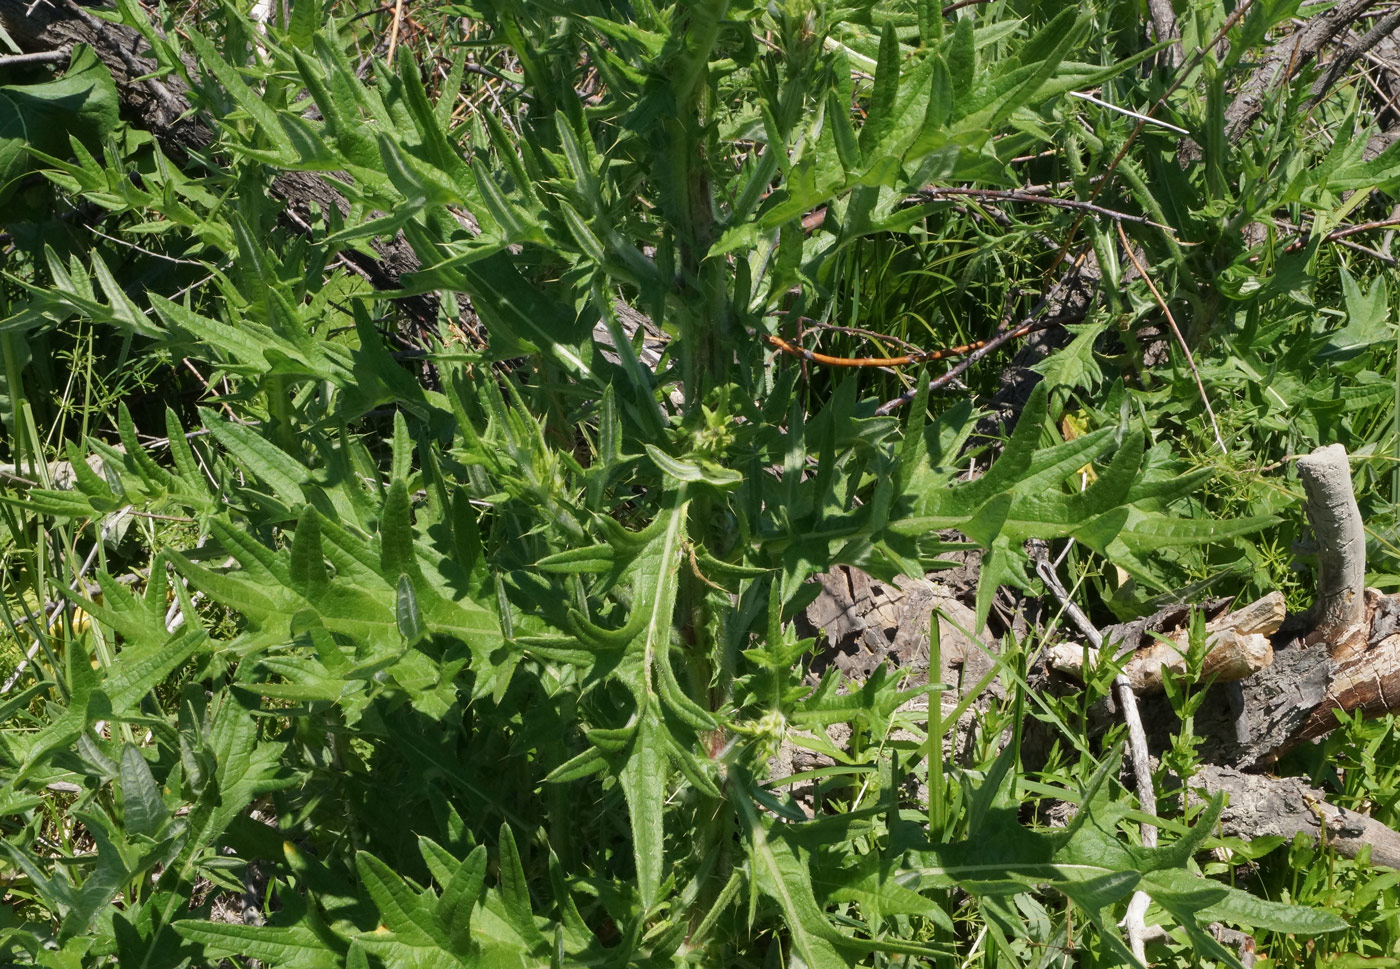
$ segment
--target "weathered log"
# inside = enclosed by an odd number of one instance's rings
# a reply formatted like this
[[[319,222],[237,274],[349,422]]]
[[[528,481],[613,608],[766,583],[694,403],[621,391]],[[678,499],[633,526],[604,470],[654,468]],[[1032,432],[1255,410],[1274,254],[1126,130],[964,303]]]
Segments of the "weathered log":
[[[1319,565],[1317,602],[1309,620],[1313,630],[1304,638],[1276,642],[1273,665],[1256,671],[1237,685],[1216,684],[1213,697],[1196,716],[1195,730],[1206,739],[1200,753],[1207,761],[1244,768],[1266,767],[1299,743],[1320,737],[1337,727],[1337,711],[1373,718],[1400,709],[1400,602],[1364,589],[1365,553],[1364,531],[1353,492],[1346,452],[1340,445],[1328,445],[1297,461],[1307,497],[1306,512],[1316,537]],[[1174,661],[1168,646],[1160,653],[1147,646],[1127,666],[1144,685],[1151,673]],[[1164,742],[1175,721],[1163,703],[1154,718],[1158,742]],[[1052,660],[1059,669],[1074,669],[1078,647],[1056,651]],[[1252,629],[1231,645],[1243,648],[1241,657],[1230,656],[1229,664],[1249,662]],[[1258,628],[1272,636],[1278,631],[1282,600],[1273,603],[1277,613]],[[1307,648],[1322,642],[1326,651]]]
[[[1364,650],[1336,665],[1329,679],[1327,694],[1297,734],[1300,741],[1325,735],[1337,725],[1336,712],[1359,713],[1367,720],[1400,710],[1400,635],[1392,631],[1384,619],[1400,604],[1396,599],[1384,597],[1376,590],[1367,589],[1365,611],[1377,617],[1371,624],[1372,635]]]
[[[1221,817],[1221,829],[1226,835],[1248,839],[1273,836],[1291,839],[1301,832],[1351,859],[1369,847],[1371,864],[1400,869],[1400,833],[1368,816],[1329,804],[1321,791],[1308,785],[1302,778],[1284,778],[1247,773],[1228,767],[1205,766],[1191,779],[1190,786],[1209,794],[1228,793],[1229,801]]]

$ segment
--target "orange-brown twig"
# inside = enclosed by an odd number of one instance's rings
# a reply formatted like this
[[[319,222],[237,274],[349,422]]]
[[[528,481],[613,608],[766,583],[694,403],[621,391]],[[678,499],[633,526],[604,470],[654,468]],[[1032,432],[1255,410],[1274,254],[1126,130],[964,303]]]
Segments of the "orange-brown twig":
[[[782,352],[794,357],[826,366],[843,367],[891,367],[915,365],[949,358],[965,356],[989,345],[990,340],[982,340],[958,346],[931,351],[920,351],[897,357],[839,357],[823,354],[797,346],[778,336],[768,334],[765,341]],[[1014,330],[998,335],[995,339],[999,342],[1005,342],[1054,325],[1054,321],[1037,321],[1024,324]]]
[[[1190,349],[1165,300],[1153,281],[1144,264],[1138,257],[1120,223],[1116,227],[1127,256],[1143,279],[1164,315],[1182,350],[1193,376],[1213,431],[1216,444],[1224,454],[1228,454],[1228,449],[1223,440],[1218,423]]]

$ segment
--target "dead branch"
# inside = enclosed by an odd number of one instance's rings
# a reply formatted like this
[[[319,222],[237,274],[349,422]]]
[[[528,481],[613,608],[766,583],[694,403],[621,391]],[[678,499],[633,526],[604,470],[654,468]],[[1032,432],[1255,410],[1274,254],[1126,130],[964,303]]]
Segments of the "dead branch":
[[[1182,63],[1183,54],[1179,31],[1172,5],[1171,0],[1149,0],[1148,4],[1157,43],[1170,42],[1171,46],[1164,53],[1164,61],[1168,67],[1176,68]]]
[[[1335,710],[1350,714],[1359,712],[1364,718],[1370,719],[1400,710],[1400,637],[1390,619],[1400,610],[1400,601],[1382,596],[1377,590],[1366,590],[1364,614],[1372,614],[1370,640],[1355,657],[1338,665],[1329,680],[1327,694],[1300,730],[1298,738],[1304,740],[1325,735],[1338,725]]]
[[[1274,592],[1260,600],[1208,623],[1207,651],[1203,678],[1219,683],[1241,680],[1272,664],[1273,652],[1270,637],[1280,629],[1285,617],[1284,596],[1279,592]],[[1143,693],[1160,691],[1167,671],[1179,674],[1184,672],[1188,633],[1185,628],[1167,635],[1167,641],[1154,639],[1134,652],[1122,671],[1136,692]],[[1082,678],[1085,658],[1092,664],[1098,660],[1098,650],[1073,643],[1058,643],[1047,649],[1048,661],[1054,669]]]
[[[1346,450],[1339,444],[1331,444],[1297,460],[1297,466],[1307,497],[1305,508],[1317,542],[1319,567],[1318,598],[1314,610],[1314,628],[1307,638],[1307,644],[1326,643],[1332,659],[1345,661],[1364,649],[1367,638],[1364,586],[1365,566],[1365,535],[1353,490]]]
[[[1315,82],[1304,110],[1309,112],[1328,93],[1355,62],[1393,33],[1400,24],[1400,8],[1396,8],[1378,19],[1367,33],[1346,45],[1333,56],[1326,72]]]
[[[1310,17],[1302,28],[1272,46],[1225,112],[1227,138],[1232,142],[1238,141],[1262,111],[1271,92],[1284,84],[1315,58],[1324,47],[1376,4],[1378,0],[1348,0]],[[1315,98],[1326,92],[1314,92]]]
[[[1146,815],[1156,817],[1156,798],[1146,737],[1135,692],[1127,677],[1120,673],[1114,680],[1114,691],[1122,710],[1129,737],[1129,748],[1140,809]],[[1104,637],[1072,599],[1059,579],[1054,567],[1042,549],[1037,549],[1036,572],[1060,603],[1062,608],[1096,649],[1104,647]],[[1149,895],[1137,890],[1131,898],[1124,917],[1118,924],[1124,931],[1132,951],[1140,963],[1146,964],[1145,946],[1150,937],[1145,918],[1150,902]],[[1140,824],[1140,836],[1145,847],[1155,847],[1158,841],[1156,824],[1146,821]]]
[[[1247,773],[1228,767],[1206,766],[1191,779],[1190,786],[1204,790],[1210,796],[1223,792],[1229,794],[1229,802],[1221,818],[1222,831],[1228,836],[1250,839],[1273,836],[1290,839],[1302,832],[1347,857],[1354,858],[1368,847],[1372,864],[1400,869],[1400,833],[1369,817],[1328,803],[1320,790],[1310,787],[1300,778],[1283,778]]]

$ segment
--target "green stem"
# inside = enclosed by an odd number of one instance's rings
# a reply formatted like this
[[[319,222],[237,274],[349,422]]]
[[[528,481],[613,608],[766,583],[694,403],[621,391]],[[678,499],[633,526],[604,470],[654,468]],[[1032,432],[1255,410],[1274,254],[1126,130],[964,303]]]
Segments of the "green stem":
[[[667,72],[677,79],[672,88],[677,120],[661,126],[662,153],[670,187],[668,220],[673,228],[679,271],[671,308],[682,335],[682,373],[688,414],[696,414],[716,376],[728,369],[726,359],[734,353],[732,301],[724,262],[706,258],[715,235],[714,204],[706,142],[708,138],[706,100],[710,91],[706,80],[709,61],[718,36],[719,23],[727,7],[727,0],[706,0],[691,7],[687,26],[679,34]]]
[[[27,474],[35,480],[40,480],[37,475],[38,452],[37,441],[30,442],[27,433],[27,422],[24,418],[27,402],[22,381],[22,349],[18,334],[11,332],[0,337],[0,352],[4,358],[7,396],[9,405],[8,422],[11,435],[11,458],[17,474],[26,474],[25,461],[26,455],[33,456],[33,466],[27,469]]]
[[[267,398],[269,415],[273,421],[274,442],[285,451],[293,455],[300,455],[293,430],[292,418],[293,414],[290,397],[290,378],[282,375],[274,375],[267,378]]]

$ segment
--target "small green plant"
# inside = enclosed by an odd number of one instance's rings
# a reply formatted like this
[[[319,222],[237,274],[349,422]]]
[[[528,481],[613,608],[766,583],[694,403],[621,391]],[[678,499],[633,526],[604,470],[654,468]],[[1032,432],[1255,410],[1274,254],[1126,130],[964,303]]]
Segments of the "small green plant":
[[[1169,665],[1163,667],[1163,690],[1180,727],[1173,737],[1171,747],[1162,754],[1162,769],[1188,785],[1200,762],[1197,751],[1200,739],[1195,732],[1195,715],[1207,698],[1210,679],[1203,674],[1209,645],[1204,614],[1199,610],[1191,610],[1185,650],[1181,652],[1182,666],[1179,670]],[[1179,648],[1173,640],[1159,635],[1158,639],[1171,648]]]

